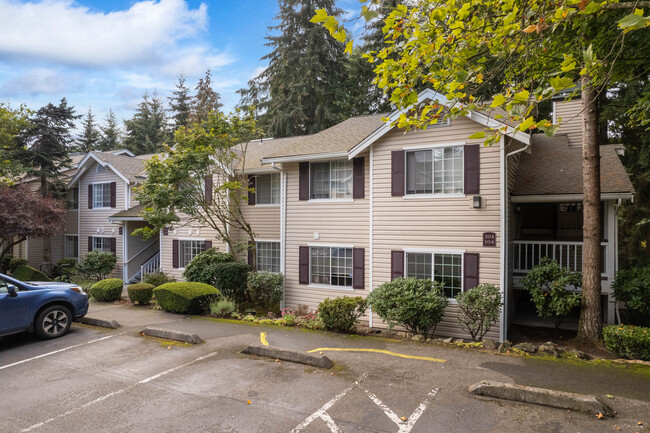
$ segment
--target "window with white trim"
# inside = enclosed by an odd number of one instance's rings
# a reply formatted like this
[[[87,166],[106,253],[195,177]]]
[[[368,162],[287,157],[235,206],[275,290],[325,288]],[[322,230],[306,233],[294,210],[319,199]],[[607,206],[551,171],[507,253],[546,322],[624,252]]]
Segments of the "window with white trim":
[[[69,189],[66,192],[66,199],[67,209],[71,210],[75,210],[79,208],[79,189],[80,188],[77,187]]]
[[[256,204],[280,204],[280,173],[274,173],[272,174],[261,174],[256,176],[255,183]]]
[[[406,152],[406,194],[462,194],[464,189],[463,181],[464,173],[464,146],[450,146],[448,147],[440,147]]]
[[[279,273],[281,269],[280,248],[280,242],[275,242],[262,241],[256,242],[257,266],[257,271],[265,271]]]
[[[352,287],[353,259],[353,248],[325,247],[310,247],[310,283],[321,284],[344,287]]]
[[[105,252],[111,252],[111,238],[107,237],[93,237],[93,246],[92,250],[94,251]]]
[[[184,268],[188,265],[195,256],[202,252],[206,250],[205,241],[193,240],[179,240],[179,267]]]
[[[93,184],[93,208],[111,208],[111,183],[101,183],[99,184]]]
[[[78,258],[78,248],[79,244],[78,240],[78,236],[66,235],[65,234],[64,251],[64,258]]]
[[[462,290],[462,254],[407,252],[405,260],[406,268],[406,277],[412,277],[420,279],[430,279],[440,282],[443,286],[443,293],[449,298],[455,298]]]
[[[353,164],[352,160],[345,159],[343,160],[336,160],[310,163],[310,199],[341,199],[352,198],[353,188]]]

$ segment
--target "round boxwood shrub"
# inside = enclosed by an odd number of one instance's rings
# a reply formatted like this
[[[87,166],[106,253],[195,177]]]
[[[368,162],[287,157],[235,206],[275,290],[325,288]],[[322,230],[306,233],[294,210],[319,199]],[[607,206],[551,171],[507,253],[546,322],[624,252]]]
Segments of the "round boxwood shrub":
[[[318,311],[326,329],[344,332],[349,331],[355,324],[357,320],[366,310],[366,301],[361,297],[338,297],[340,298],[330,299],[328,298],[319,304]]]
[[[155,288],[152,284],[142,283],[127,285],[127,290],[128,296],[132,303],[142,305],[147,305],[151,300],[153,296],[153,289]]]
[[[97,301],[104,302],[112,302],[121,300],[121,297],[124,285],[122,279],[112,278],[100,281],[92,285],[89,290],[90,295]]]
[[[174,283],[166,283],[154,289],[153,293],[158,303],[163,310],[174,313],[193,314],[197,314],[208,308],[211,302],[218,300],[221,296],[219,290],[214,287],[204,283],[188,282],[176,282]]]
[[[494,324],[498,321],[502,304],[501,299],[501,294],[499,288],[491,284],[482,284],[456,296],[459,312],[458,319],[459,327],[469,333],[474,341],[480,341]]]
[[[26,259],[22,258],[13,258],[9,261],[8,270],[9,272],[13,274],[19,266],[25,266],[29,263]]]
[[[247,284],[248,275],[250,271],[250,266],[242,262],[224,262],[216,265],[214,269],[214,286],[218,288],[223,295],[234,300],[237,304],[241,304],[244,300]]]
[[[607,349],[612,352],[621,357],[631,359],[638,359],[648,361],[650,360],[650,328],[628,325],[612,325],[604,328],[603,331],[604,342]]]
[[[36,269],[26,265],[19,265],[11,275],[18,280],[25,281],[53,281],[43,273]]]
[[[183,275],[186,281],[193,282],[198,282],[215,286],[215,279],[216,267],[222,263],[234,261],[234,255],[227,253],[220,253],[216,248],[211,248],[196,255],[185,268]]]
[[[264,271],[259,272],[250,272],[247,277],[247,293],[254,305],[262,308],[268,312],[275,305],[277,305],[281,302],[283,293],[283,282],[284,276],[280,273],[275,273]]]

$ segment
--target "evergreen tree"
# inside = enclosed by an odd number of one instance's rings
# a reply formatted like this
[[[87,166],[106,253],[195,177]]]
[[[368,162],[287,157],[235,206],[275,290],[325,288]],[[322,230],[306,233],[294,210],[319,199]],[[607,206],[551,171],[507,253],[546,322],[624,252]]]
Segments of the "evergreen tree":
[[[220,107],[224,106],[219,101],[221,97],[212,87],[212,81],[211,72],[208,68],[204,77],[199,79],[198,83],[195,89],[197,93],[193,97],[191,103],[191,112],[189,120],[190,123],[200,123],[208,119],[208,114],[213,112],[218,114]]]
[[[105,119],[105,126],[101,126],[101,137],[98,144],[98,150],[105,151],[119,149],[122,143],[122,134],[119,128],[114,112],[110,110]]]
[[[191,109],[190,104],[191,102],[189,94],[189,88],[185,86],[186,79],[184,75],[180,73],[176,85],[176,89],[172,91],[173,96],[168,98],[170,108],[169,111],[173,113],[172,117],[174,124],[174,130],[188,125]]]
[[[162,103],[156,92],[150,98],[147,92],[143,96],[143,100],[138,106],[138,108],[132,119],[125,120],[126,134],[124,142],[125,147],[137,155],[159,152],[162,148],[162,144],[170,138],[167,129],[167,120]]]
[[[77,141],[77,150],[83,152],[87,152],[96,149],[98,145],[100,138],[100,134],[95,123],[93,114],[91,109],[89,107],[86,117],[82,122],[83,130],[81,135]]]

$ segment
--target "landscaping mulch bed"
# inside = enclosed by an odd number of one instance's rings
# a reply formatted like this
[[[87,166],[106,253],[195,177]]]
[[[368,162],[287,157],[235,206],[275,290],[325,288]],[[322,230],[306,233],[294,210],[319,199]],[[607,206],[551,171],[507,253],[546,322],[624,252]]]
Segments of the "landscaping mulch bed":
[[[594,358],[607,359],[616,359],[616,356],[606,350],[604,345],[594,346],[583,343],[576,339],[577,331],[573,330],[517,325],[511,325],[509,332],[509,338],[513,345],[524,342],[539,345],[544,343],[550,341],[561,347],[571,347],[587,354]]]

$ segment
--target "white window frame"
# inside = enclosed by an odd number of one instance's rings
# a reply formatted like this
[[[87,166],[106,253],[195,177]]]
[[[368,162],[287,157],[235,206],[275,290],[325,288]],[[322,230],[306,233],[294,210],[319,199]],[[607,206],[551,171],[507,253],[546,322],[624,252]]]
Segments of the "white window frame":
[[[334,159],[317,161],[309,161],[309,198],[308,202],[353,202],[354,200],[353,196],[354,192],[354,167],[352,159],[342,158],[338,158]],[[332,180],[332,162],[344,162],[350,165],[350,192],[348,197],[342,197],[332,198],[333,185]],[[324,163],[329,163],[329,197],[325,198],[312,198],[312,164],[321,164]]]
[[[278,253],[277,262],[277,271],[270,270],[269,272],[276,273],[280,273],[282,269],[281,268],[281,264],[282,260],[281,255],[281,244],[280,240],[275,240],[257,239],[255,242],[255,249],[257,269],[259,271],[265,271],[265,269],[260,269],[261,258],[260,255],[260,247],[259,249],[260,244],[277,244]],[[275,263],[271,265],[275,268]]]
[[[190,239],[184,238],[186,239],[178,239],[178,267],[180,270],[184,270],[186,265],[195,257],[201,252],[206,251],[205,245],[206,239]],[[182,263],[183,256],[183,252],[182,243],[185,242],[203,242],[204,246],[203,250],[193,255],[190,260],[186,263]]]
[[[92,183],[93,192],[92,203],[92,210],[99,209],[97,210],[106,209],[111,209],[111,182],[98,182],[96,183]],[[104,192],[103,190],[105,185],[108,185],[108,206],[105,206],[106,200],[105,202]],[[98,195],[97,192],[100,188],[100,185],[102,190],[102,199],[100,207],[97,205],[98,201],[97,200]]]
[[[110,239],[112,239],[112,237],[100,236],[91,236],[92,240],[92,251],[95,252],[95,251],[102,252],[107,252],[111,253],[111,243]],[[99,248],[96,247],[96,240],[101,240],[101,247]],[[108,244],[106,249],[106,244],[105,246],[107,239],[108,240]]]
[[[443,143],[424,146],[420,145],[410,146],[404,146],[403,149],[405,151],[404,160],[404,199],[435,198],[462,198],[466,197],[465,190],[465,163],[464,159],[466,142],[449,142],[447,143]],[[463,193],[435,193],[435,159],[433,153],[435,149],[446,148],[452,148],[454,147],[462,147],[463,154],[462,159],[461,176],[463,187]],[[431,163],[432,167],[431,178],[431,185],[432,193],[408,193],[408,153],[415,152],[417,151],[428,151],[432,152],[432,159]]]
[[[262,173],[255,175],[255,205],[260,207],[269,206],[280,206],[281,200],[281,180],[279,171],[274,173]],[[271,180],[271,202],[260,202],[260,195],[258,194],[259,188],[260,176],[270,176]],[[273,182],[277,177],[277,197],[274,193]]]
[[[79,236],[77,235],[64,235],[64,258],[70,258],[77,259],[78,261],[79,255]],[[71,255],[67,254],[68,252],[68,239],[73,237],[74,241],[74,247],[77,251],[77,255]],[[93,242],[93,247],[94,245],[94,240]]]
[[[354,282],[353,278],[354,270],[354,245],[342,245],[320,244],[308,244],[309,250],[309,282],[308,287],[313,288],[324,289],[353,292],[355,290],[353,286]],[[312,248],[330,248],[330,256],[329,254],[330,261],[329,265],[330,281],[332,280],[331,275],[332,271],[331,258],[332,257],[331,250],[334,248],[347,249],[351,250],[352,262],[350,277],[351,278],[351,282],[350,286],[343,286],[320,283],[312,283]]]
[[[465,290],[464,283],[464,258],[465,250],[455,249],[443,249],[421,248],[404,248],[404,276],[408,278],[408,253],[417,254],[431,254],[431,275],[430,279],[433,281],[435,269],[435,254],[446,255],[460,255],[460,272],[461,270],[460,279],[460,290],[461,294]],[[455,297],[448,297],[449,304],[454,304],[457,302]]]

